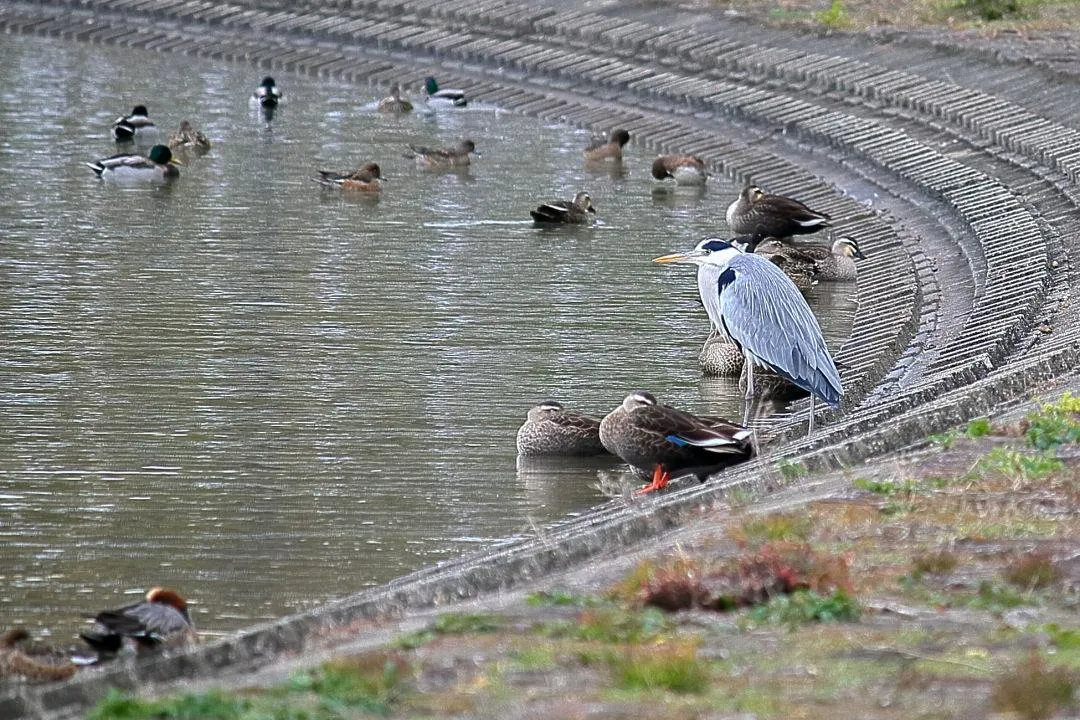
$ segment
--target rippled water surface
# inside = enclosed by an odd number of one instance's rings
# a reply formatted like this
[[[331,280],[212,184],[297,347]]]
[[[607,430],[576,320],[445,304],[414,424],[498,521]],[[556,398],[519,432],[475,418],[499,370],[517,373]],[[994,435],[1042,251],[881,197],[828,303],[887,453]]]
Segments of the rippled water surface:
[[[598,502],[595,465],[549,472],[516,470],[514,435],[529,405],[548,396],[600,414],[614,407],[630,388],[647,388],[678,407],[738,416],[742,405],[728,384],[700,380],[695,357],[708,328],[690,269],[652,266],[648,259],[725,230],[722,212],[736,191],[718,180],[704,194],[655,192],[646,151],[632,147],[623,177],[582,165],[585,133],[488,108],[406,117],[379,116],[370,106],[385,90],[279,75],[288,102],[269,127],[248,110],[247,98],[263,74],[251,66],[6,35],[0,49],[0,363],[0,623],[51,627],[66,639],[86,612],[119,603],[155,584],[175,585],[192,598],[196,624],[214,633],[299,610],[465,551],[482,548]],[[107,133],[112,120],[140,102],[165,131],[190,117],[215,143],[209,155],[186,162],[176,185],[164,188],[119,187],[98,181],[81,162],[117,152]],[[589,189],[602,222],[590,230],[550,232],[532,227],[527,211],[541,200],[568,196]],[[446,145],[470,136],[483,154],[464,174],[423,174],[401,155],[405,144]],[[317,168],[351,170],[372,158],[391,179],[380,198],[352,198],[323,190],[309,179]],[[822,320],[838,346],[851,322],[850,290],[824,298],[834,310]]]

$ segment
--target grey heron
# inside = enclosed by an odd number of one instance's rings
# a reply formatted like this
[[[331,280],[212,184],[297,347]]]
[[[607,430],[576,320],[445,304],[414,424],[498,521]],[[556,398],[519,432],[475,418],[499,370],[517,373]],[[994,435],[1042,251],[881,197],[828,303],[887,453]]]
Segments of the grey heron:
[[[800,292],[782,270],[762,256],[745,253],[720,238],[705,238],[692,251],[664,255],[653,260],[662,264],[682,263],[698,265],[698,285],[702,302],[714,327],[742,350],[745,357],[747,417],[749,413],[749,402],[754,396],[753,366],[758,365],[772,370],[811,395],[809,433],[813,430],[815,397],[834,407],[838,407],[843,393],[838,371],[825,343],[818,322]]]

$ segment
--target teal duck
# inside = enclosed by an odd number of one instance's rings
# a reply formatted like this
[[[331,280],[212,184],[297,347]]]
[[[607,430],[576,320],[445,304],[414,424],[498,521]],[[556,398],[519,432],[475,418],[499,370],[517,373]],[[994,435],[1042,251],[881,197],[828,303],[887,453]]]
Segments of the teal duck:
[[[150,133],[156,132],[156,126],[148,117],[147,107],[143,105],[137,105],[130,114],[117,118],[114,122],[111,130],[114,140],[118,142],[131,142]]]
[[[396,82],[391,85],[390,96],[384,98],[379,101],[377,108],[379,112],[391,114],[402,114],[411,112],[414,109],[412,103],[402,98],[401,93],[400,85]]]
[[[457,89],[441,88],[434,77],[430,76],[425,78],[425,90],[427,94],[427,104],[434,107],[463,107],[467,106],[468,102],[464,92]]]
[[[626,129],[619,128],[612,131],[606,139],[599,139],[592,142],[584,151],[584,156],[587,161],[622,160],[622,149],[630,141],[630,134]]]
[[[549,455],[582,456],[608,453],[600,440],[599,433],[601,418],[569,410],[557,401],[549,400],[538,404],[529,410],[524,424],[519,428],[516,439],[517,453],[523,456]]]
[[[653,177],[658,180],[670,178],[674,179],[676,185],[687,186],[700,186],[705,184],[708,176],[704,161],[694,155],[661,155],[654,160],[651,171]]]
[[[672,478],[693,475],[700,480],[719,469],[745,460],[753,456],[752,431],[719,417],[694,415],[659,403],[652,394],[644,391],[634,391],[628,395],[620,405],[603,419],[600,426],[600,439],[606,448],[627,463],[642,477],[651,477],[651,482],[637,492],[645,493],[664,488]]]
[[[181,162],[174,157],[170,149],[165,144],[152,146],[148,156],[133,154],[119,154],[84,164],[91,168],[99,178],[124,182],[149,182],[164,183],[173,181],[179,177],[179,171],[175,166]]]
[[[187,120],[182,120],[178,129],[170,134],[167,142],[170,149],[174,152],[192,152],[198,154],[204,154],[210,150],[211,144],[207,137]]]
[[[470,155],[479,155],[473,141],[466,139],[455,146],[447,148],[429,148],[421,146],[409,145],[409,153],[404,156],[410,159],[414,159],[418,167],[426,169],[458,169],[468,167],[471,162]]]
[[[572,200],[556,200],[545,203],[530,211],[530,215],[537,224],[587,224],[591,223],[596,212],[590,196],[587,192],[578,192]]]
[[[735,233],[746,234],[758,231],[767,236],[782,238],[800,234],[809,234],[830,226],[830,218],[827,214],[812,210],[799,201],[784,196],[768,194],[756,185],[750,185],[743,190],[738,198],[727,207],[726,218],[729,226]]]
[[[382,174],[378,163],[368,162],[359,169],[351,173],[342,174],[331,171],[318,170],[320,177],[312,179],[324,187],[350,191],[373,192],[381,192],[381,183],[387,179]]]
[[[187,602],[177,591],[154,586],[147,594],[145,601],[115,609],[103,611],[96,616],[92,629],[79,635],[97,654],[96,661],[109,659],[124,651],[142,653],[167,646],[187,645],[196,641],[197,636],[187,608]]]

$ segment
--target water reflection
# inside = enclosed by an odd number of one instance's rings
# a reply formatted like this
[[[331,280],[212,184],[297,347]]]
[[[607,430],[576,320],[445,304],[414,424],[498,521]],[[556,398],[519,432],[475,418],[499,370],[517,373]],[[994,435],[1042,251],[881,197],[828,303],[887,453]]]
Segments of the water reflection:
[[[596,502],[596,467],[518,468],[513,437],[529,406],[546,396],[598,412],[615,407],[630,389],[646,388],[676,407],[738,417],[742,397],[704,392],[695,361],[707,325],[691,274],[653,268],[650,258],[725,231],[719,220],[735,189],[718,182],[693,202],[655,203],[647,153],[627,147],[624,178],[588,172],[581,160],[587,134],[478,106],[455,112],[393,116],[364,109],[387,90],[279,76],[290,102],[270,122],[246,108],[257,70],[185,57],[9,35],[0,49],[0,218],[0,344],[0,566],[5,583],[0,609],[5,622],[54,627],[70,636],[87,610],[113,606],[157,583],[176,585],[190,597],[196,625],[213,633],[289,613],[516,534]],[[214,143],[209,153],[186,164],[173,187],[121,187],[98,183],[80,161],[115,153],[108,128],[119,112],[151,97],[163,86],[171,93],[148,109],[163,128],[190,118]],[[545,232],[529,222],[529,211],[543,198],[569,197],[584,188],[601,210],[603,223],[583,232]],[[462,137],[482,138],[481,157],[464,173],[422,173],[402,155],[407,145],[448,146]],[[311,181],[318,169],[351,169],[375,159],[391,181],[374,197],[325,191]],[[823,319],[834,344],[847,334],[850,313]]]

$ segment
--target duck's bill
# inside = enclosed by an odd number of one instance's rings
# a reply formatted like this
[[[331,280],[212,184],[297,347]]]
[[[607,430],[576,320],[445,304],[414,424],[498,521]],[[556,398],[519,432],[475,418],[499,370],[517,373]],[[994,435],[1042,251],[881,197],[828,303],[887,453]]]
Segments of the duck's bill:
[[[693,251],[674,253],[661,256],[653,259],[652,262],[662,264],[685,263],[693,262],[694,258],[702,256],[704,253]]]
[[[183,165],[183,162],[174,156],[174,157],[170,158],[169,163],[172,164],[179,165]]]

